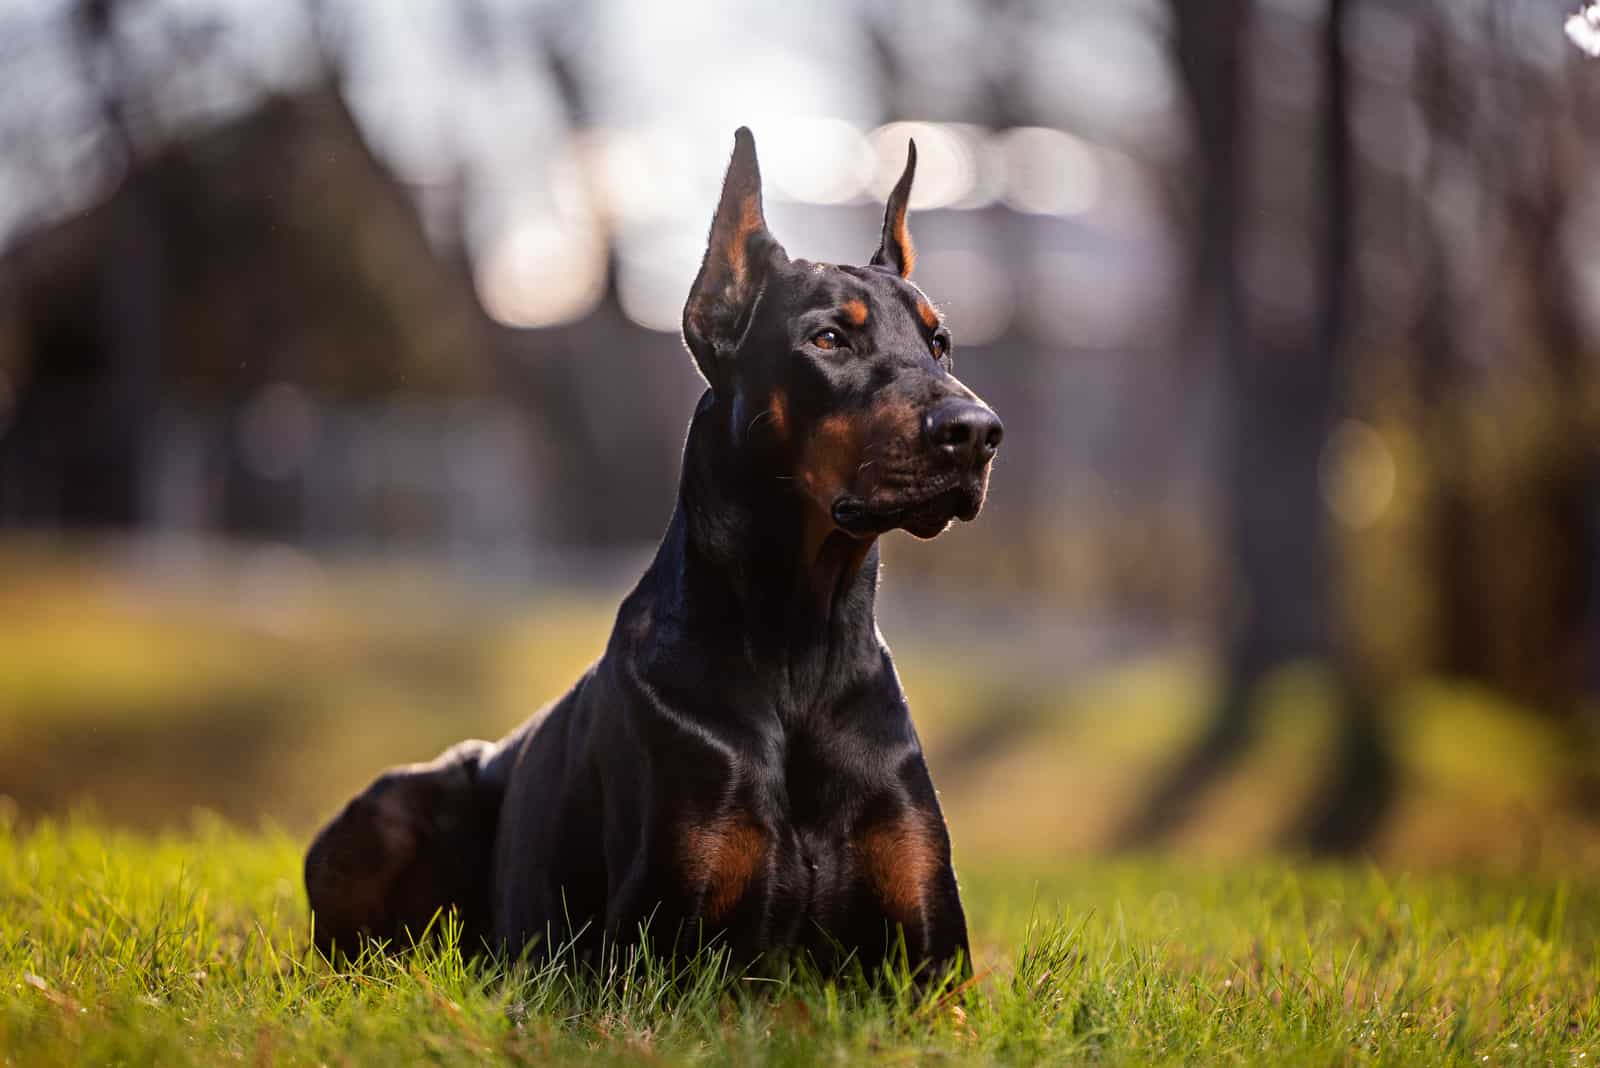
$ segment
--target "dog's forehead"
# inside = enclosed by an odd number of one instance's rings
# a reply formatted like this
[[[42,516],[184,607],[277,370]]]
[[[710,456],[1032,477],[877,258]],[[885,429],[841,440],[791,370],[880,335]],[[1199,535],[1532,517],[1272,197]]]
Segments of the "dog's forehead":
[[[842,303],[863,298],[873,307],[907,312],[928,322],[930,313],[937,317],[928,298],[918,286],[893,271],[881,267],[844,265],[802,260],[793,260],[798,290],[804,304]]]

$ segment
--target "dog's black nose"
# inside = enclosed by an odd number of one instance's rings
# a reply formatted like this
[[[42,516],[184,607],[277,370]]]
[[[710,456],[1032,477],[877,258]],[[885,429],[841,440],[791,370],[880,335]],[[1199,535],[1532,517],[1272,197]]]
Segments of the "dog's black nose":
[[[930,445],[964,467],[978,467],[992,459],[1003,439],[1004,429],[999,417],[986,405],[970,400],[953,400],[936,407],[926,418],[924,428]]]

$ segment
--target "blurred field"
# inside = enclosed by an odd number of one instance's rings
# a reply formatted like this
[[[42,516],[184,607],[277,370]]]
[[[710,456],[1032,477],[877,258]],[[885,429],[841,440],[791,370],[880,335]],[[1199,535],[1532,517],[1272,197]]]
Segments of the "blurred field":
[[[978,965],[977,982],[933,1001],[902,992],[874,998],[852,983],[749,982],[704,959],[674,978],[658,966],[617,974],[601,985],[566,967],[514,979],[466,966],[451,952],[366,960],[339,974],[308,952],[295,837],[241,834],[212,819],[152,838],[78,820],[21,828],[0,817],[0,1062],[17,1065],[136,1064],[457,1064],[1166,1063],[1584,1065],[1599,1056],[1600,890],[1593,882],[1446,876],[1388,877],[1371,868],[1293,868],[1274,862],[1101,861],[1020,869],[970,864],[962,870]]]
[[[564,690],[602,647],[617,598],[631,575],[507,590],[380,564],[334,567],[277,548],[242,554],[200,569],[131,544],[88,551],[11,542],[0,560],[0,794],[13,798],[24,820],[87,804],[109,823],[140,828],[185,825],[197,807],[252,828],[267,820],[300,836],[387,764],[424,758],[464,736],[494,737]],[[1029,863],[1095,854],[1112,845],[1112,832],[1199,726],[1213,685],[1202,652],[1168,649],[1051,672],[1048,647],[1021,658],[1028,634],[950,637],[913,619],[885,624],[947,807],[960,859]],[[1405,689],[1388,726],[1402,775],[1400,800],[1374,849],[1377,860],[1405,870],[1458,864],[1482,870],[1600,871],[1600,846],[1580,750],[1555,723],[1470,689],[1429,682]],[[1198,803],[1174,843],[1191,855],[1232,858],[1272,849],[1315,782],[1334,727],[1322,675],[1306,666],[1279,673],[1262,733],[1234,773]]]

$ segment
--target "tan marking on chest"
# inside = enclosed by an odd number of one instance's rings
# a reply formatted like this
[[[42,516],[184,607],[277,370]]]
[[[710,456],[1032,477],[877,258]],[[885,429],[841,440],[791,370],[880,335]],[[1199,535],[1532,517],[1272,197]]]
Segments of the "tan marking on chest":
[[[768,837],[764,829],[742,816],[723,816],[704,822],[691,822],[684,826],[679,842],[679,857],[683,872],[691,891],[702,895],[705,918],[712,920],[720,919],[741,899],[765,861],[768,850]]]
[[[871,885],[890,917],[905,925],[918,919],[924,910],[935,879],[944,866],[939,836],[929,817],[925,813],[913,812],[867,828],[858,834],[853,844],[855,852]]]

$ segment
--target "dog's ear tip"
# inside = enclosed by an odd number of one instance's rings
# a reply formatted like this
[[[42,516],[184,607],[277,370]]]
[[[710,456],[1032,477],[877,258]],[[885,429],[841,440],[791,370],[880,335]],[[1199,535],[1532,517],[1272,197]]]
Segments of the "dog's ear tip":
[[[903,205],[909,198],[910,188],[917,166],[917,149],[913,138],[908,138],[906,160],[900,176],[890,194],[889,201],[891,205]]]
[[[759,183],[759,167],[753,135],[748,126],[740,126],[735,132],[734,147],[729,166],[728,177],[740,188]]]
[[[872,265],[892,267],[903,277],[909,277],[915,261],[915,249],[905,222],[917,160],[917,153],[914,138],[908,137],[906,164],[886,199],[881,241],[870,262]]]

